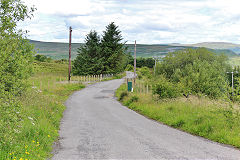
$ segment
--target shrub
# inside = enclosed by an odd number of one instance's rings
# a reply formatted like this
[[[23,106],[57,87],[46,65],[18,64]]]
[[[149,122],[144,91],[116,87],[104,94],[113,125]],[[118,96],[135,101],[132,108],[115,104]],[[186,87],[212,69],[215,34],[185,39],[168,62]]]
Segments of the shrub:
[[[125,71],[133,71],[134,69],[134,67],[130,64],[128,64],[125,69]]]
[[[128,96],[128,92],[126,91],[125,91],[121,93],[119,99],[121,102],[124,98],[124,97]]]
[[[49,62],[53,60],[51,58],[44,55],[39,55],[39,54],[35,56],[35,60],[42,62]]]
[[[137,102],[139,99],[140,98],[136,96],[132,96],[130,100],[132,102]]]
[[[160,99],[169,98],[175,98],[180,96],[181,94],[181,90],[182,90],[179,84],[175,84],[169,81],[165,78],[162,76],[160,76],[158,81],[153,87],[153,94],[157,94]]]
[[[187,88],[189,88],[192,93],[198,94],[198,93],[202,94],[207,95],[212,98],[219,98],[226,97],[228,92],[228,86],[226,74],[230,67],[227,62],[227,57],[221,55],[219,56],[212,52],[204,48],[200,48],[196,49],[189,49],[181,51],[170,53],[165,57],[164,57],[162,62],[158,66],[157,64],[156,75],[160,75],[164,74],[171,82],[175,83],[179,83],[183,84]]]
[[[126,105],[128,106],[132,103],[134,102],[138,102],[139,98],[140,97],[133,95],[135,96],[133,96],[127,101]]]
[[[152,74],[149,68],[147,67],[141,67],[143,68],[139,68],[137,69],[138,73],[137,71],[138,76],[142,78],[145,77],[148,79],[151,79],[152,78]]]
[[[1,7],[0,12],[0,72],[0,99],[4,99],[6,97],[10,98],[11,96],[15,96],[21,94],[25,87],[25,79],[29,77],[32,72],[33,53],[34,55],[33,46],[29,43],[25,36],[25,32],[17,27],[18,22],[23,21],[26,19],[31,17],[32,13],[35,9],[34,8],[28,9],[21,0],[3,0],[0,4]]]

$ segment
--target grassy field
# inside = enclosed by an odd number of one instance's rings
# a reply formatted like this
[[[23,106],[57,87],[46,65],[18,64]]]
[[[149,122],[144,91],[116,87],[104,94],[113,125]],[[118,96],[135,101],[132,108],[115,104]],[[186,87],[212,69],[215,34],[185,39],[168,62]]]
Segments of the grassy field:
[[[240,57],[232,57],[231,59],[230,57],[229,63],[233,65],[234,66],[240,66]]]
[[[53,142],[57,140],[60,121],[65,107],[63,104],[69,96],[70,94],[85,87],[80,83],[60,83],[58,79],[66,79],[67,65],[52,63],[35,63],[35,68],[36,72],[28,81],[29,86],[26,92],[14,102],[14,108],[8,107],[8,105],[1,104],[0,110],[1,108],[0,135],[1,144],[0,147],[0,159],[7,160],[13,159],[20,160],[30,160],[45,159],[51,156],[50,151],[51,153]]]
[[[170,126],[190,133],[195,135],[204,137],[211,140],[222,143],[231,145],[240,148],[240,117],[239,104],[233,104],[229,102],[211,100],[205,97],[200,98],[195,96],[191,96],[190,98],[183,98],[159,100],[148,91],[148,93],[142,89],[137,89],[132,93],[126,92],[126,84],[124,84],[116,91],[116,95],[121,102],[126,106],[135,111],[150,118]]]

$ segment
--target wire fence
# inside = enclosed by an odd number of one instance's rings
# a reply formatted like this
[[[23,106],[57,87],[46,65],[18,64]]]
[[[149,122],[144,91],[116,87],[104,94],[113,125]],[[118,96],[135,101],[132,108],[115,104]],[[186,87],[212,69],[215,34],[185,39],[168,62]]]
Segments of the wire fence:
[[[153,88],[152,84],[148,83],[150,82],[145,82],[138,79],[134,79],[136,80],[129,78],[131,79],[127,79],[126,77],[125,82],[125,83],[128,89],[128,84],[129,86],[128,82],[132,82],[132,92],[142,94],[147,94],[152,93],[152,88]]]
[[[68,76],[57,75],[49,74],[44,74],[44,73],[30,79],[30,82],[33,88],[36,88],[40,90],[48,89],[56,87],[56,85],[61,84],[73,83],[77,83],[88,84],[95,83],[103,81],[108,80],[114,77],[114,74],[104,74],[96,75],[78,76],[73,76],[71,77],[71,81],[68,81]]]

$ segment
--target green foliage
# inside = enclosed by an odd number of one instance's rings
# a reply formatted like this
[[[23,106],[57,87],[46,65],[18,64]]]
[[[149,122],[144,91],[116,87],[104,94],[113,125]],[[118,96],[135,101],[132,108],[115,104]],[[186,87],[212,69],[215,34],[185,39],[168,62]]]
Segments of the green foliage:
[[[73,70],[73,74],[76,75],[93,75],[102,74],[104,66],[103,65],[103,59],[101,54],[100,41],[100,37],[98,36],[96,31],[92,31],[86,36],[85,43],[85,44],[79,48],[78,53],[79,53],[75,60],[74,59]]]
[[[68,60],[66,59],[61,59],[59,60],[55,60],[56,63],[67,64],[68,62]]]
[[[133,96],[129,99],[127,103],[130,104],[134,102],[138,102],[139,98],[139,97],[135,95]]]
[[[38,54],[36,55],[35,56],[35,60],[42,62],[50,62],[53,60],[51,58],[44,55],[40,55]]]
[[[196,49],[187,49],[187,50],[170,53],[165,57],[161,63],[157,65],[156,73],[159,75],[164,74],[171,81],[175,83],[180,83],[185,86],[185,87],[189,92],[189,90],[193,93],[197,94],[198,93],[210,96],[210,97],[215,98],[226,97],[228,91],[228,87],[226,75],[226,71],[228,70],[229,66],[227,63],[227,58],[222,55],[219,56],[212,52],[204,48],[200,48]]]
[[[134,66],[130,64],[128,64],[125,69],[125,71],[134,71]]]
[[[121,41],[122,39],[121,32],[118,28],[113,22],[106,27],[106,31],[103,32],[103,35],[101,41],[96,31],[92,31],[87,35],[85,40],[85,44],[79,48],[78,52],[79,54],[78,55],[74,61],[73,70],[73,74],[76,75],[83,75],[110,74],[114,74],[122,72],[126,66],[128,62],[128,58],[129,56],[125,53],[126,49]]]
[[[151,79],[152,78],[152,74],[149,68],[147,67],[143,67],[141,68],[137,68],[137,74],[139,79],[145,78],[146,79]]]
[[[152,58],[147,58],[139,57],[141,58],[137,58],[136,61],[136,67],[139,68],[145,67],[152,68],[153,68],[155,64],[155,60]],[[135,59],[131,58],[130,63],[132,65],[134,65],[134,60]]]
[[[0,44],[0,98],[5,98],[11,95],[17,95],[24,90],[24,81],[31,73],[32,71],[33,53],[34,55],[33,48],[25,38],[23,31],[17,29],[17,22],[25,20],[26,18],[30,18],[34,8],[29,11],[27,7],[19,0],[1,0],[0,7],[0,37],[1,35]]]
[[[157,83],[153,86],[153,94],[157,94],[160,99],[169,98],[175,98],[180,96],[181,95],[181,91],[182,89],[179,84],[175,84],[169,81],[165,78],[163,76],[159,76],[158,79]]]
[[[119,73],[123,71],[127,64],[127,55],[125,54],[126,50],[126,47],[123,45],[125,44],[120,42],[123,40],[121,33],[121,32],[116,25],[113,22],[106,26],[106,31],[103,32],[103,36],[101,42],[101,49],[102,55],[104,58],[104,72],[107,73]]]
[[[128,95],[128,92],[126,91],[122,92],[121,93],[119,99],[119,101],[122,101],[124,98],[125,97]]]

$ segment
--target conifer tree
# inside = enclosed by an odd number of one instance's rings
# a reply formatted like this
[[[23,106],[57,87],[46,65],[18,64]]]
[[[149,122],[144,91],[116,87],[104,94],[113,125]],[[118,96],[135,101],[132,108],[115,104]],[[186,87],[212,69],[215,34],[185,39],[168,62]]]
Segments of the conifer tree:
[[[90,31],[90,33],[86,36],[85,43],[85,44],[78,49],[78,55],[74,61],[73,68],[73,74],[76,75],[88,75],[101,74],[103,70],[103,60],[100,53],[101,52],[100,45],[100,38],[97,33],[96,31]]]
[[[106,26],[106,31],[103,32],[103,36],[101,40],[101,45],[102,53],[101,51],[102,56],[104,59],[104,72],[107,73],[118,73],[123,71],[125,66],[126,66],[127,57],[125,53],[126,51],[126,47],[123,45],[125,44],[120,42],[123,40],[121,33],[121,32],[116,25],[113,22]]]

